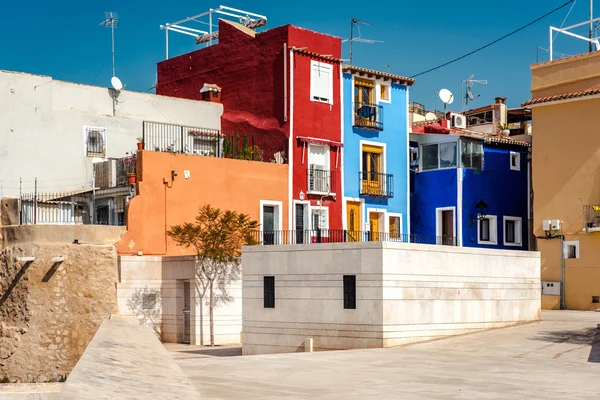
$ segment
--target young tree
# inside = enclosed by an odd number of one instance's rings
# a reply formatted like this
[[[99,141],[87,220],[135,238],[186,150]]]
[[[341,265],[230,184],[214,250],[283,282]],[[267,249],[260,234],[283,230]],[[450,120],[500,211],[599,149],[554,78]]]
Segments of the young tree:
[[[234,280],[239,279],[240,273],[241,251],[242,246],[256,244],[257,242],[253,234],[259,224],[252,220],[248,215],[229,210],[223,211],[208,204],[201,207],[194,222],[173,226],[167,233],[178,245],[193,248],[196,253],[196,275],[203,287],[202,299],[208,288],[209,294],[210,334],[210,345],[214,347],[214,320],[215,290],[219,290],[219,299],[227,301],[232,298],[227,293],[227,285]]]

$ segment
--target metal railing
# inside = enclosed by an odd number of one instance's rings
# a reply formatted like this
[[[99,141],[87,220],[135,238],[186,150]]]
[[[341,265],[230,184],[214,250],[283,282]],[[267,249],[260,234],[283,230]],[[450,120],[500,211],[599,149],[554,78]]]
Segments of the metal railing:
[[[287,230],[265,231],[253,231],[253,237],[257,245],[277,245],[296,244],[329,243],[359,242],[380,241],[422,244],[440,245],[457,246],[457,241],[455,237],[426,236],[411,234],[401,234],[385,232],[353,231],[334,229],[318,229],[314,230]]]
[[[309,165],[308,172],[308,186],[307,193],[327,194],[334,193],[336,185],[336,171],[327,170],[323,169],[318,166],[314,165]]]
[[[197,155],[224,158],[281,163],[287,162],[284,156],[287,149],[287,139],[283,135],[267,134],[256,135],[236,132],[230,132],[194,127],[154,122],[144,121],[142,138],[144,150]]]
[[[378,130],[383,130],[383,107],[375,104],[371,104],[355,103],[354,108],[354,126],[364,128]]]
[[[393,186],[393,174],[389,174],[364,171],[359,171],[359,181],[360,195],[366,195],[370,196],[390,198],[394,196]]]
[[[600,205],[584,205],[585,221],[585,229],[589,229],[600,228]]]
[[[21,215],[21,225],[62,225],[85,224],[91,223],[89,213],[91,198],[87,193],[83,194],[67,193],[42,193],[22,194],[20,203]]]

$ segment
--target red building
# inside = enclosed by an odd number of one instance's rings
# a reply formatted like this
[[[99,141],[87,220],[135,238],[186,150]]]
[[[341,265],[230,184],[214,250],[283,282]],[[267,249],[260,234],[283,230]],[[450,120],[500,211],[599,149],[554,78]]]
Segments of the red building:
[[[288,215],[283,215],[276,204],[271,204],[265,199],[260,222],[263,230],[281,230],[282,218],[288,218],[288,225],[298,232],[316,228],[342,230],[342,155],[341,42],[339,38],[288,25],[257,33],[237,23],[219,20],[219,43],[158,63],[157,94],[192,99],[202,99],[201,90],[205,83],[218,85],[221,89],[221,100],[224,105],[222,120],[222,130],[247,132],[253,134],[254,142],[264,153],[265,157],[281,158],[269,149],[270,138],[283,136],[289,140],[289,151],[284,155],[290,165],[289,193],[290,205]],[[322,234],[327,237],[334,234],[325,230]]]

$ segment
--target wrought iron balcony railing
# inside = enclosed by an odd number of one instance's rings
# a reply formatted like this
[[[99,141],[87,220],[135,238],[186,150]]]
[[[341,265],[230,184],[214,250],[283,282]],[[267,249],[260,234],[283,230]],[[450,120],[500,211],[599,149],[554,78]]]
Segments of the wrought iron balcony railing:
[[[585,217],[585,229],[600,229],[600,205],[584,205]]]
[[[378,173],[374,172],[362,171],[359,174],[359,181],[360,195],[366,195],[370,196],[390,198],[394,196],[393,187],[393,174]]]
[[[365,104],[355,103],[354,108],[354,126],[368,129],[379,130],[383,130],[383,107],[379,105],[373,104]]]

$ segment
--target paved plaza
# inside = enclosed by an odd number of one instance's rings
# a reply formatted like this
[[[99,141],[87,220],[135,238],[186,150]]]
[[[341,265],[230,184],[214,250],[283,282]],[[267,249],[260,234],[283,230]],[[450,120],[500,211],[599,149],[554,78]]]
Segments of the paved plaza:
[[[469,399],[600,399],[600,312],[547,311],[542,313],[543,321],[518,326],[412,345],[400,348],[234,357],[228,356],[238,354],[230,348],[208,352],[198,349],[196,355],[183,347],[172,346],[169,351],[204,399]]]

